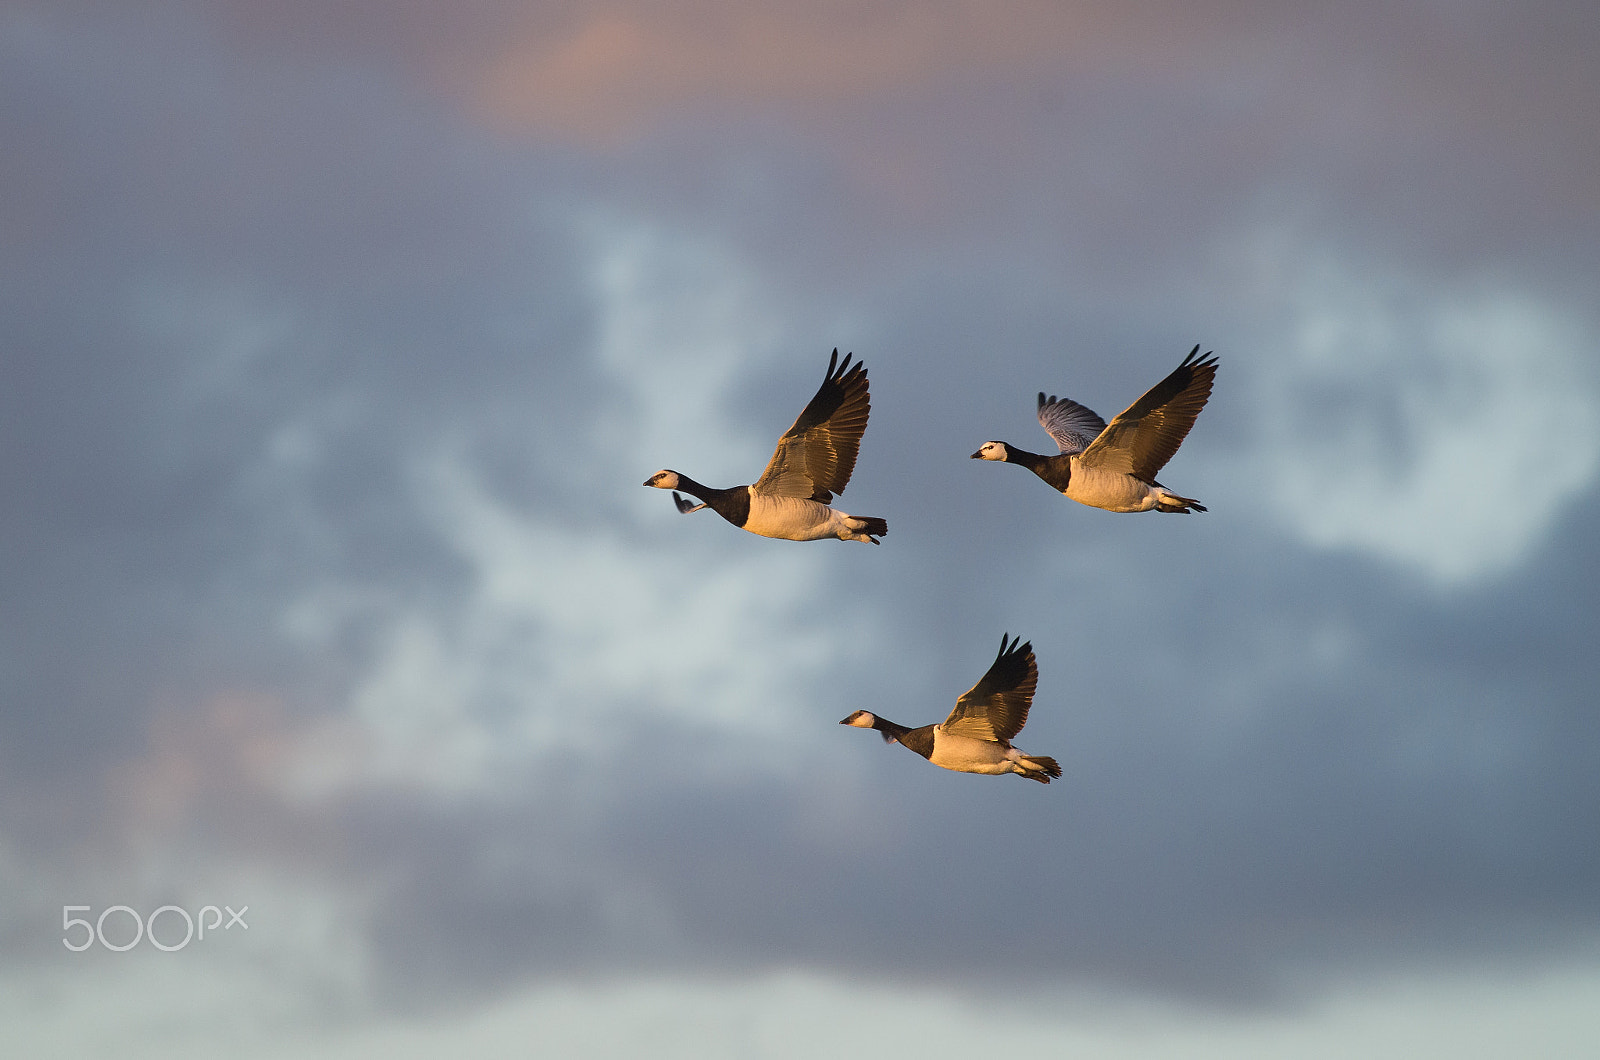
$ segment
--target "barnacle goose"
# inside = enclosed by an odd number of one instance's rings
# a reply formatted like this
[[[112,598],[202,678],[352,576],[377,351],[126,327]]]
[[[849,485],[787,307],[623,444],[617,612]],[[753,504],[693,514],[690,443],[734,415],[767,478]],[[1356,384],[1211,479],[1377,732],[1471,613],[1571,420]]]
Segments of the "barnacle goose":
[[[1039,675],[1030,642],[1018,645],[1019,637],[1008,642],[1004,634],[998,656],[980,681],[960,697],[946,721],[913,729],[886,720],[866,710],[856,710],[839,724],[877,729],[886,742],[898,742],[942,768],[955,771],[985,774],[1012,773],[1047,784],[1062,772],[1053,757],[1024,755],[1009,743],[1025,724]]]
[[[1097,414],[1073,400],[1038,393],[1037,418],[1061,449],[1058,455],[1035,454],[1001,441],[987,441],[971,458],[1014,463],[1028,468],[1064,496],[1086,505],[1116,512],[1157,511],[1183,513],[1208,510],[1197,501],[1171,493],[1154,478],[1178,449],[1211,393],[1218,360],[1209,352],[1197,360],[1198,344],[1180,366],[1107,425]]]
[[[854,516],[828,507],[835,493],[842,493],[851,475],[870,410],[867,373],[860,361],[852,367],[849,353],[841,364],[835,347],[824,382],[778,444],[760,479],[753,485],[717,489],[703,485],[674,470],[660,470],[642,484],[671,491],[678,510],[685,514],[708,507],[736,526],[761,536],[800,541],[834,538],[879,544],[877,539],[888,532],[884,518]],[[695,505],[679,495],[680,490],[700,499]]]

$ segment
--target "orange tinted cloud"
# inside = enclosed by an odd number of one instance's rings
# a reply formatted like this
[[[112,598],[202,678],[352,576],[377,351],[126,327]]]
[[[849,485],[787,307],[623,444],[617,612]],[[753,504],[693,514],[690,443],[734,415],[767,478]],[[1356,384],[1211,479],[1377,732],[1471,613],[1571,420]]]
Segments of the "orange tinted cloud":
[[[221,696],[194,713],[165,712],[152,720],[147,753],[120,773],[117,786],[135,816],[148,820],[165,820],[184,813],[198,800],[214,796],[222,791],[244,787],[261,787],[283,761],[286,744],[280,709],[274,701],[258,696],[240,694]]]
[[[193,709],[168,709],[152,718],[144,751],[107,775],[107,793],[117,807],[123,838],[138,844],[163,843],[198,833],[224,836],[245,850],[300,849],[329,841],[326,822],[318,821],[316,808],[298,800],[307,781],[327,780],[327,760],[342,769],[360,756],[348,727],[322,719],[307,721],[291,718],[278,700],[268,695],[238,691],[220,694]]]
[[[479,79],[478,98],[493,118],[517,127],[587,139],[607,139],[626,134],[678,106],[713,103],[830,101],[913,86],[941,76],[996,70],[1011,73],[1073,53],[1087,54],[1086,42],[1104,31],[1083,9],[1062,3],[950,4],[692,5],[617,5],[579,16],[562,29],[533,31],[510,43],[491,60]]]

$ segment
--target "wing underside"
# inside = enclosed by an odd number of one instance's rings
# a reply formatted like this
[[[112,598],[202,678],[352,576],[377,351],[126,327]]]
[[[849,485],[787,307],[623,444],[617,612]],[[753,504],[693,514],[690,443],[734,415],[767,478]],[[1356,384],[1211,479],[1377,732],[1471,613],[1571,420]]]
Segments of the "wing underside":
[[[1057,444],[1063,454],[1081,453],[1106,429],[1106,422],[1085,406],[1070,399],[1047,396],[1041,391],[1038,395],[1037,414],[1040,423]]]

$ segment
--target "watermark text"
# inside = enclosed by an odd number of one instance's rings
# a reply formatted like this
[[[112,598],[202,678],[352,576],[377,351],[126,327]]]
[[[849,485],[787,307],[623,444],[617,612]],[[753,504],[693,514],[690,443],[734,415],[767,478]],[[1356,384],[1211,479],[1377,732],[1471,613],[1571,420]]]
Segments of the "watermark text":
[[[247,931],[249,926],[244,917],[250,906],[244,904],[237,910],[230,906],[205,905],[193,916],[182,907],[168,904],[158,908],[144,918],[130,906],[120,904],[107,907],[93,920],[77,917],[74,913],[93,913],[90,905],[63,905],[63,944],[69,951],[80,952],[87,950],[97,942],[106,949],[116,952],[130,951],[144,939],[163,952],[181,951],[193,941],[204,941],[208,932],[227,931],[237,927]],[[176,937],[181,923],[182,937]],[[112,929],[108,936],[108,918]],[[158,936],[158,920],[162,925]]]

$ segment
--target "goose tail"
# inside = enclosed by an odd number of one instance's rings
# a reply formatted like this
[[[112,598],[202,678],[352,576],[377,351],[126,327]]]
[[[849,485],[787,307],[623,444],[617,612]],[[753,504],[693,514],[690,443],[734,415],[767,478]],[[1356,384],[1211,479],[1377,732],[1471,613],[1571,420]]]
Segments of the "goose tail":
[[[876,517],[858,517],[862,525],[859,529],[868,535],[874,537],[881,537],[887,534],[888,528],[886,519]]]
[[[1053,778],[1059,778],[1062,774],[1061,768],[1052,757],[1020,755],[1015,759],[1016,771],[1020,776],[1046,784]]]
[[[1162,490],[1156,496],[1158,511],[1170,513],[1181,513],[1186,514],[1192,511],[1205,512],[1209,509],[1197,501]]]
[[[888,530],[887,522],[884,518],[855,516],[839,513],[845,529],[839,535],[842,540],[852,540],[879,544],[878,538],[886,535]]]

